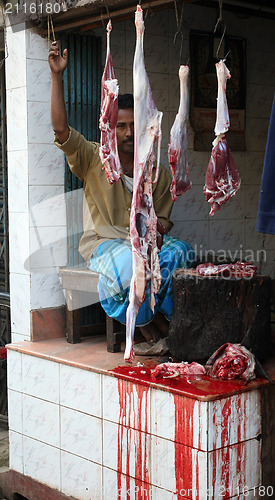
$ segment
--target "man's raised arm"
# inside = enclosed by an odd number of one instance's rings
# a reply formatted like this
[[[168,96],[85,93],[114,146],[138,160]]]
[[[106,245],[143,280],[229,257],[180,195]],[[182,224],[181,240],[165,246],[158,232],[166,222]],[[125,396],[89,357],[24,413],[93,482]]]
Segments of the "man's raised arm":
[[[63,82],[62,80],[64,71],[67,65],[68,57],[67,49],[64,49],[63,58],[60,54],[57,42],[53,42],[50,49],[48,60],[51,71],[51,120],[53,129],[57,135],[59,140],[62,144],[69,138],[69,129],[67,121],[67,117],[64,99],[63,86]]]

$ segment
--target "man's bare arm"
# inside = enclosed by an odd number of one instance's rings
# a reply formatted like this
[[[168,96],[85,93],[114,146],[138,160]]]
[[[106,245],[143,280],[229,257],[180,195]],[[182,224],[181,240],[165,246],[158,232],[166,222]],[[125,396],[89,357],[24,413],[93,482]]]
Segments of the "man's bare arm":
[[[51,120],[53,129],[57,135],[59,140],[62,144],[69,138],[69,130],[64,99],[63,84],[62,80],[64,71],[67,65],[68,57],[67,48],[63,51],[63,58],[60,54],[57,42],[53,42],[51,46],[48,58],[49,64],[51,71]]]

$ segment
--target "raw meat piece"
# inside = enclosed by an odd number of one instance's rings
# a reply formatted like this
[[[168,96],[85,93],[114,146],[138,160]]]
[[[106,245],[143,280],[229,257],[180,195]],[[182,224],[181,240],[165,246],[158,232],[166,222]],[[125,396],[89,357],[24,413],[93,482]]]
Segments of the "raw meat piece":
[[[209,359],[206,364],[206,368],[209,375],[223,379],[231,380],[237,378],[242,378],[247,381],[255,378],[255,360],[254,355],[243,346],[239,344],[226,343],[214,352],[214,353]]]
[[[257,270],[257,266],[253,265],[252,262],[243,262],[239,261],[235,263],[216,265],[212,263],[207,263],[201,264],[196,267],[196,271],[202,276],[206,276],[221,275],[225,277],[250,278],[254,276]]]
[[[188,116],[188,83],[189,67],[181,65],[179,69],[180,89],[180,106],[170,133],[170,142],[168,146],[168,154],[170,167],[172,175],[172,181],[170,189],[173,201],[176,201],[179,196],[180,196],[191,188],[191,184],[189,174],[189,170],[186,155],[186,124]]]
[[[217,116],[215,128],[215,133],[217,136],[213,143],[213,147],[209,164],[207,169],[204,189],[203,191],[207,200],[211,206],[210,216],[214,215],[215,211],[220,210],[222,204],[226,203],[229,198],[236,194],[241,184],[240,178],[224,134],[228,131],[230,123],[227,103],[226,98],[226,82],[231,76],[228,69],[222,60],[216,64],[218,82]]]
[[[121,166],[117,148],[116,127],[118,112],[118,104],[117,100],[118,96],[118,83],[115,77],[112,57],[110,51],[110,33],[112,29],[111,21],[109,21],[106,29],[107,31],[107,44],[106,61],[101,84],[102,88],[101,103],[101,113],[99,121],[99,127],[101,132],[99,153],[102,164],[105,170],[107,179],[110,184],[116,181],[118,181],[121,175]]]
[[[159,377],[166,378],[174,378],[179,376],[200,375],[205,375],[206,371],[204,367],[198,363],[194,362],[190,364],[187,362],[176,363],[172,363],[166,362],[168,363],[163,363],[156,366],[154,370],[152,370],[151,374],[154,379]]]
[[[158,292],[161,280],[156,239],[157,218],[153,207],[152,184],[153,164],[155,160],[154,149],[158,145],[157,166],[154,182],[158,179],[162,113],[157,110],[152,95],[149,82],[144,63],[143,42],[144,28],[142,8],[138,4],[135,19],[137,37],[133,73],[134,95],[134,128],[135,132],[134,175],[133,195],[130,218],[130,233],[132,245],[133,261],[133,274],[130,285],[129,302],[126,318],[126,347],[124,355],[125,360],[131,362],[134,358],[133,344],[136,316],[145,297],[145,286],[151,279],[151,296],[150,307],[154,310],[155,299],[154,295]]]

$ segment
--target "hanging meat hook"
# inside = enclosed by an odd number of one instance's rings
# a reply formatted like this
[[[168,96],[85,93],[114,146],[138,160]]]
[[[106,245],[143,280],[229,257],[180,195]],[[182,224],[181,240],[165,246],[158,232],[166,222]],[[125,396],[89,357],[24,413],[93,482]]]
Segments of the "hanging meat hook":
[[[184,37],[182,31],[177,31],[175,34],[173,44],[174,42],[174,46],[176,43],[177,35],[181,35],[180,49],[179,58],[179,67],[181,64],[182,51],[183,45],[183,41]]]
[[[216,59],[219,59],[219,52],[224,39],[226,30],[226,26],[224,22],[222,20],[218,20],[218,22],[215,27],[214,32],[215,33],[217,28],[219,24],[223,24],[224,25],[224,29],[216,52]],[[226,60],[228,53],[225,58]]]
[[[101,20],[104,30],[105,28],[105,27],[102,11],[102,4],[104,4],[104,6],[105,6],[108,18],[108,21],[111,21],[111,18],[109,10],[107,4],[105,0],[102,0],[101,3]]]

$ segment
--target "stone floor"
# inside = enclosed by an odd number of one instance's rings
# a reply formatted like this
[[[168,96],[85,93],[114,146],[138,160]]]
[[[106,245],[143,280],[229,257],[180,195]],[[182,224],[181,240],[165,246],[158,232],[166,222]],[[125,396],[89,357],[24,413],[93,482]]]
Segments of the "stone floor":
[[[2,468],[6,469],[9,465],[9,443],[8,430],[8,426],[6,422],[1,422],[1,419],[0,421],[0,473],[2,470]]]

